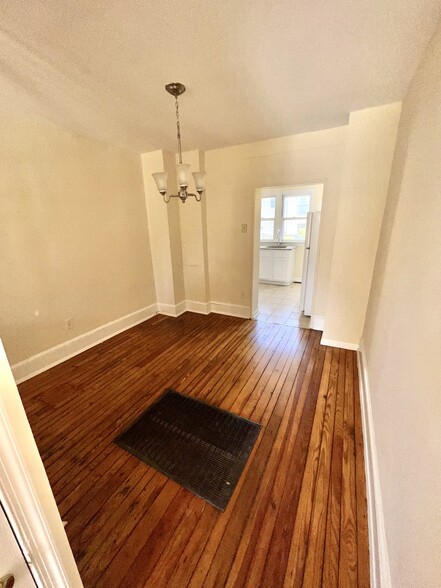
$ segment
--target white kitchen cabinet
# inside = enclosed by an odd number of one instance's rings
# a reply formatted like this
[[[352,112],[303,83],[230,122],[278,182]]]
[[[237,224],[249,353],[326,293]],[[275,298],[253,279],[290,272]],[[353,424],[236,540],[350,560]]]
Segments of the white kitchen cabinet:
[[[272,281],[273,277],[273,256],[271,251],[267,250],[260,250],[260,269],[259,276],[260,280]]]
[[[294,278],[295,260],[295,248],[278,249],[274,249],[262,247],[260,251],[259,281],[267,283],[272,283],[288,285],[293,282]]]

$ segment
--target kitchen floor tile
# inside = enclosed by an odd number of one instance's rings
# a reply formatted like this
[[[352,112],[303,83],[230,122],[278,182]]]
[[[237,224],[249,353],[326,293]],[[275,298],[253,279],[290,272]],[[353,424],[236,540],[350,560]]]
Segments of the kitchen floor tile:
[[[300,312],[299,305],[301,285],[296,283],[286,286],[267,284],[259,284],[258,311],[256,318],[259,322],[264,322],[276,324],[281,324],[292,327],[298,327],[309,328],[310,318],[305,316]]]

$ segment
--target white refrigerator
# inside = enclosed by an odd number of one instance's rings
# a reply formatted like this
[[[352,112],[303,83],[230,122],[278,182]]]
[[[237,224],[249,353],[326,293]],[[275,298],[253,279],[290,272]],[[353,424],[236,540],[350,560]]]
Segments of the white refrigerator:
[[[316,278],[318,259],[318,245],[320,221],[321,212],[309,212],[307,215],[307,222],[305,238],[305,247],[304,254],[300,300],[300,310],[307,316],[311,316],[313,309],[313,304]]]

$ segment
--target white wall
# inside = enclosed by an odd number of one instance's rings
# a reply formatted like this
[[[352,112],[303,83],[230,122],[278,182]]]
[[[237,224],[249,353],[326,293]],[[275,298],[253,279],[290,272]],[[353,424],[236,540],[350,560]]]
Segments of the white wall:
[[[118,149],[95,140],[73,134],[50,125],[3,118],[1,122],[0,155],[0,332],[11,363],[15,363],[154,303],[155,297],[140,160],[138,154]],[[65,319],[72,319],[72,330],[66,330]]]
[[[327,130],[209,151],[204,155],[207,174],[207,192],[208,255],[211,298],[226,303],[251,306],[253,254],[253,227],[255,208],[255,190],[264,187],[303,184],[324,183],[321,232],[322,254],[320,259],[315,310],[318,315],[324,314],[328,286],[337,209],[336,205],[339,193],[346,133],[346,126]],[[240,226],[244,223],[248,225],[248,233],[242,233]]]
[[[412,588],[438,588],[441,584],[441,252],[441,24],[417,72],[403,105],[396,150],[363,336],[378,457],[379,474],[392,581],[393,587]]]
[[[401,107],[400,102],[350,113],[341,190],[338,205],[331,273],[330,277],[323,342],[349,348],[356,348],[359,344],[364,322],[378,241],[387,193]]]

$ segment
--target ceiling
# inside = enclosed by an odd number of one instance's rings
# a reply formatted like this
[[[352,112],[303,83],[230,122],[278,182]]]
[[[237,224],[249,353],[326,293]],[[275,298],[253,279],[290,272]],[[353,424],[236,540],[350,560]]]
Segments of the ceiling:
[[[347,123],[349,111],[401,100],[441,13],[441,2],[437,0],[168,0],[4,0],[0,6],[0,111],[3,115],[18,114],[51,121],[65,128],[140,151],[164,148],[175,150],[175,119],[173,98],[164,91],[164,84],[173,81],[185,82],[188,90],[180,100],[184,150],[195,148],[208,149],[336,126]]]

